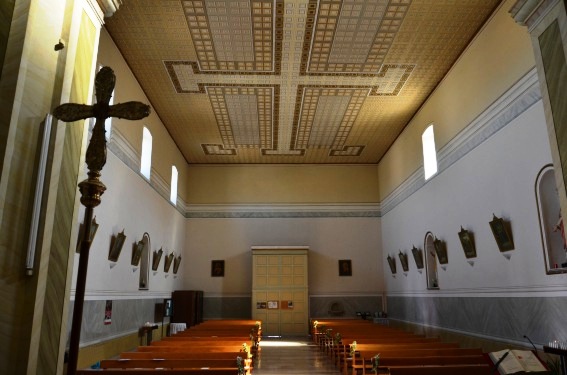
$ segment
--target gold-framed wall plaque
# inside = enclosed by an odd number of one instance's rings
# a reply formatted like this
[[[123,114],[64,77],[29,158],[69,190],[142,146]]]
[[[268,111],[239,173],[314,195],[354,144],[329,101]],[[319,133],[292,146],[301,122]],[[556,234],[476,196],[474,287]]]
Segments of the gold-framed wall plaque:
[[[445,242],[438,239],[438,238],[434,237],[434,242],[433,240],[434,247],[438,260],[440,264],[446,264],[448,263],[448,259],[447,250]]]
[[[147,242],[143,239],[146,237],[143,237],[142,240],[138,241],[134,246],[132,255],[131,264],[131,265],[136,267],[139,266],[140,260],[146,246],[147,246]]]
[[[165,257],[164,268],[164,272],[167,273],[169,272],[171,265],[174,259],[174,255],[173,252],[171,253]]]
[[[160,248],[159,251],[155,251],[154,249],[152,256],[152,271],[157,271],[160,263],[163,252],[162,248]]]
[[[514,249],[514,245],[509,223],[505,222],[502,218],[496,217],[493,213],[493,220],[489,222],[493,235],[500,251],[501,252],[509,251]]]
[[[89,237],[89,241],[91,245],[93,241],[99,226],[99,225],[96,221],[96,216],[92,219]],[[81,223],[80,226],[77,241],[76,253],[80,253],[82,240],[84,235],[85,227],[83,223]]]
[[[396,273],[396,264],[395,257],[388,255],[387,260],[392,274],[395,275]]]
[[[113,237],[112,241],[111,242],[111,246],[108,257],[108,260],[115,262],[117,262],[119,258],[120,254],[126,238],[126,236],[124,233],[124,228],[123,230]]]
[[[477,256],[474,242],[474,238],[473,233],[465,229],[461,225],[461,230],[458,234],[466,259],[474,258]]]
[[[181,261],[181,256],[177,256],[179,257],[175,257],[173,267],[173,273],[176,274],[177,274]]]
[[[419,249],[414,246],[413,246],[411,250],[416,264],[417,269],[423,269],[424,267],[423,254],[422,250]]]
[[[398,256],[400,256],[399,257],[403,272],[408,272],[409,270],[408,260],[408,256],[406,253],[402,253],[400,249]]]

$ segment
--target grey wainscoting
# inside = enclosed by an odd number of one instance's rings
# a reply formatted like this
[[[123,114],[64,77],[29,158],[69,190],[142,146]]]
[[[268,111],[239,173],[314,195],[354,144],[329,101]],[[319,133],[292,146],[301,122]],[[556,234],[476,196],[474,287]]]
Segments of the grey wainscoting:
[[[559,339],[564,340],[567,335],[567,327],[565,315],[567,308],[567,297],[411,297],[387,296],[388,314],[390,318],[436,327],[459,331],[496,340],[514,341],[518,342],[525,341],[524,335],[528,336],[537,344],[546,344],[553,339]]]
[[[80,346],[83,346],[108,340],[136,332],[147,322],[154,322],[155,305],[159,303],[163,303],[163,299],[127,299],[123,300],[112,300],[112,315],[111,324],[106,325],[104,324],[106,300],[85,300],[84,307],[81,330]],[[73,302],[70,303],[70,322],[72,318],[73,306]]]
[[[251,319],[251,297],[228,297],[204,297],[203,306],[203,316],[204,320],[223,319]]]
[[[361,312],[374,314],[374,313],[382,311],[382,297],[378,295],[373,296],[310,296],[310,317],[315,318],[331,317],[332,318],[356,318],[356,312]]]

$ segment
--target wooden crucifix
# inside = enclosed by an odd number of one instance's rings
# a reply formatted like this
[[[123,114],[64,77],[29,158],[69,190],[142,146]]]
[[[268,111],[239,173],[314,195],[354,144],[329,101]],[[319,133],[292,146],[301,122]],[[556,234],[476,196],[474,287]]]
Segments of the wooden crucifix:
[[[95,117],[96,121],[92,132],[92,136],[86,152],[86,163],[88,167],[88,178],[78,184],[81,195],[81,203],[86,207],[84,221],[84,234],[81,240],[74,307],[73,311],[67,373],[69,375],[75,375],[77,366],[81,325],[82,319],[90,243],[89,235],[91,228],[94,207],[100,204],[102,195],[107,187],[100,181],[101,171],[106,162],[106,143],[104,123],[107,118],[115,117],[133,120],[137,120],[147,117],[150,113],[150,106],[139,102],[130,102],[113,105],[109,104],[115,85],[116,78],[112,69],[108,67],[102,67],[96,75],[95,86],[96,103],[92,105],[77,104],[73,103],[63,104],[54,109],[53,116],[62,121],[69,122]]]

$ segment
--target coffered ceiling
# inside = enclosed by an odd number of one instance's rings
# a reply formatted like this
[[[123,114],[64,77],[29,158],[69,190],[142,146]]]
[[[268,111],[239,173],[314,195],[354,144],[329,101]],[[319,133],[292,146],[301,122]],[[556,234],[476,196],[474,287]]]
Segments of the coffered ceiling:
[[[106,20],[106,26],[159,116],[189,163],[377,163],[497,6],[500,0],[150,0],[126,0],[114,16]]]

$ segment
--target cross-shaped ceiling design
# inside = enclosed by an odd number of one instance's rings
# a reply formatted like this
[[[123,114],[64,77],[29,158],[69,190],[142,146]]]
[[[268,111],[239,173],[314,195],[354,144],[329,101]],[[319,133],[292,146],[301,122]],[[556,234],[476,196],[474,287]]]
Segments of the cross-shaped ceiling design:
[[[159,116],[189,163],[377,163],[499,4],[498,0],[156,0],[127,0],[108,22],[106,26]]]

